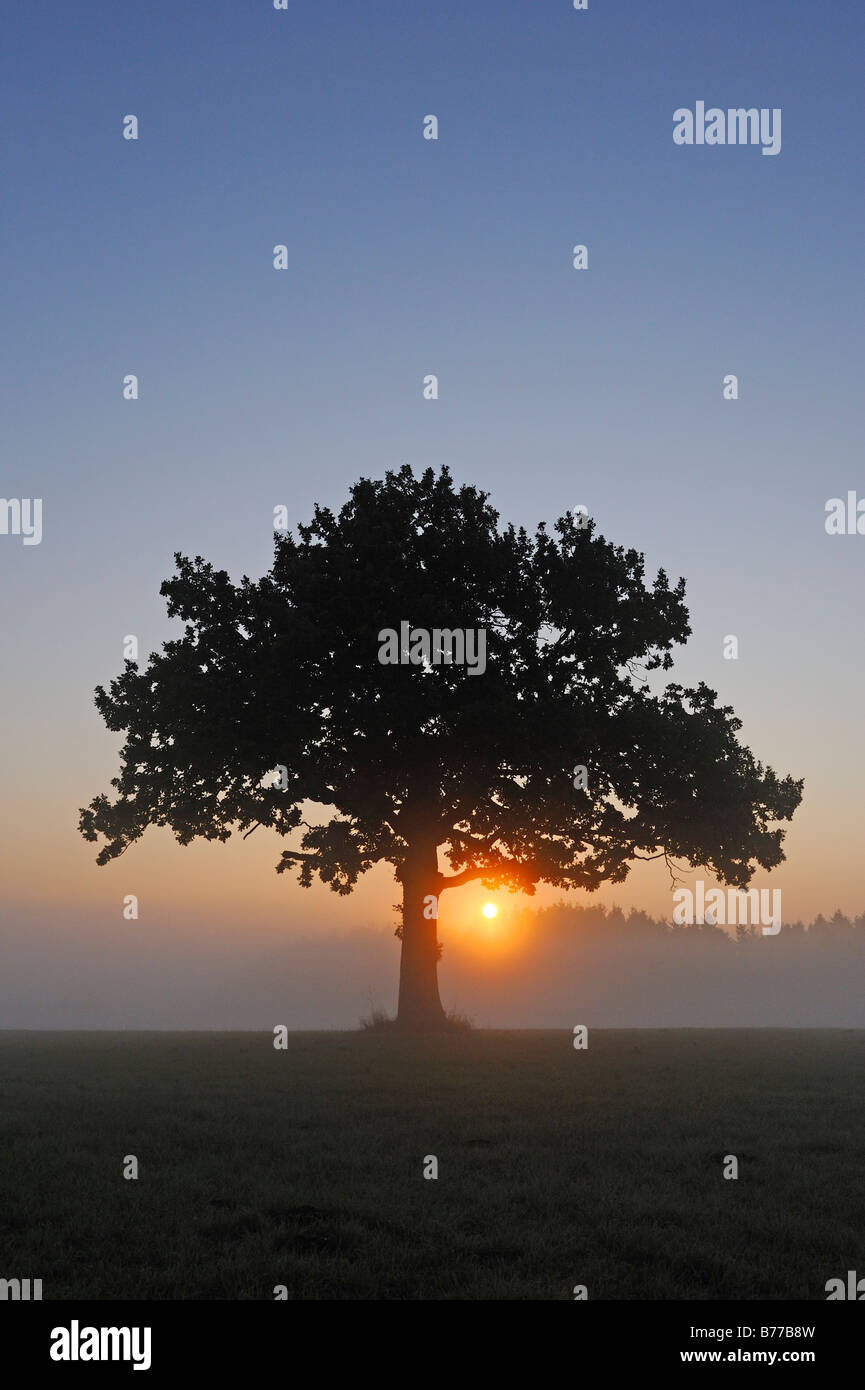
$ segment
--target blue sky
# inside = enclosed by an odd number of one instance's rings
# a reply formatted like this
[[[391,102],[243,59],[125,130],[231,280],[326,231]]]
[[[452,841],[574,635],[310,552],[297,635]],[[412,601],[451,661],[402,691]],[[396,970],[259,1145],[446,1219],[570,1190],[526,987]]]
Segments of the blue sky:
[[[14,897],[39,900],[32,862],[46,851],[83,896],[98,899],[104,880],[74,830],[75,808],[107,783],[116,746],[92,710],[92,687],[119,670],[122,635],[136,632],[146,653],[170,632],[158,591],[175,550],[203,554],[238,577],[268,567],[273,506],[304,520],[317,500],[338,507],[355,479],[401,465],[449,465],[457,478],[487,487],[505,519],[531,526],[584,502],[605,534],[687,580],[694,633],[677,674],[710,682],[744,717],[743,738],[779,771],[806,776],[806,801],[789,835],[790,863],[780,874],[798,914],[864,907],[859,888],[862,538],[825,535],[825,500],[865,486],[863,466],[861,69],[865,19],[855,3],[602,3],[578,13],[567,3],[289,3],[94,4],[14,6],[6,17],[2,71],[5,184],[2,397],[6,423],[2,494],[44,498],[44,541],[37,548],[0,536],[0,569],[10,622],[4,638],[5,768],[12,799],[6,830]],[[775,159],[751,147],[683,148],[672,144],[673,110],[695,104],[782,108],[783,148]],[[641,877],[633,897],[662,908],[667,881]],[[120,382],[131,371],[140,377],[140,400],[123,402]],[[720,659],[725,634],[740,636],[739,662]],[[740,400],[721,400],[725,373],[739,375]],[[423,402],[421,380],[436,373],[441,399]],[[573,244],[589,246],[589,270],[571,268]],[[139,141],[121,139],[127,112],[140,119]],[[289,270],[273,271],[274,244],[288,245]],[[426,114],[439,117],[439,141],[421,138]],[[344,922],[345,904],[329,898],[320,911]]]

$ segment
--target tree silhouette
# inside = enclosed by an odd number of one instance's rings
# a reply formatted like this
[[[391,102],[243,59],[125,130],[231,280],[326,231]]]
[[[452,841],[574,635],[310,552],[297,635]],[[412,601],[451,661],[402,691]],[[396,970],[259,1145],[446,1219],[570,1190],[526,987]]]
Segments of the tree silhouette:
[[[294,840],[276,866],[309,887],[315,876],[343,895],[378,861],[389,861],[402,888],[399,1022],[432,1027],[444,1018],[437,985],[437,901],[442,893],[472,881],[532,893],[539,882],[589,890],[624,879],[634,859],[660,856],[706,867],[729,885],[746,887],[757,864],[769,870],[782,860],[783,831],[771,823],[792,818],[803,784],[762,766],[735,738],[740,722],[706,685],[661,687],[652,673],[672,667],[671,648],[690,634],[682,580],[672,589],[663,570],[647,587],[642,555],[604,541],[590,520],[565,516],[548,532],[498,527],[498,515],[475,486],[454,487],[447,468],[415,477],[407,465],[381,481],[359,480],[338,515],[317,506],[311,523],[276,538],[273,568],[260,580],[235,583],[203,560],[175,556],[177,573],[160,587],[185,633],[152,655],[145,670],[132,660],[95,702],[109,729],[127,733],[113,800],[100,794],[81,813],[80,829],[89,842],[104,838],[97,863],[112,861],[151,825],[170,826],[180,844],[266,827]],[[414,629],[486,631],[486,667],[473,670],[428,648],[422,664],[381,664],[379,633],[405,622]]]

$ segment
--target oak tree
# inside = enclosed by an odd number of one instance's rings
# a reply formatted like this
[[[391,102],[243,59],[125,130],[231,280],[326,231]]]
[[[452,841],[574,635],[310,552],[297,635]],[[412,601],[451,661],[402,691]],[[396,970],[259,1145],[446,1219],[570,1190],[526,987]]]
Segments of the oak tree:
[[[181,844],[267,828],[286,838],[277,872],[293,871],[307,888],[316,876],[338,894],[349,894],[363,872],[386,860],[402,888],[399,1021],[410,1027],[438,1026],[444,1017],[437,984],[437,919],[429,904],[470,881],[532,893],[539,883],[589,891],[624,880],[634,860],[659,856],[703,867],[731,886],[746,887],[758,865],[771,870],[782,861],[783,827],[801,800],[802,783],[762,765],[737,738],[740,722],[706,685],[663,684],[675,647],[690,635],[682,579],[672,586],[662,570],[648,583],[642,555],[604,540],[591,520],[566,514],[551,529],[502,526],[484,491],[454,484],[447,468],[416,478],[407,465],[379,481],[359,480],[338,514],[318,506],[310,523],[276,536],[273,566],[262,579],[235,582],[203,559],[176,556],[176,572],[160,589],[184,631],[141,666],[132,660],[95,702],[109,729],[126,733],[113,796],[99,795],[80,814],[85,839],[103,842],[97,861],[104,865],[127,849],[150,825],[169,826]],[[448,660],[381,663],[379,633],[405,622],[415,629],[485,631],[486,661],[482,672]]]

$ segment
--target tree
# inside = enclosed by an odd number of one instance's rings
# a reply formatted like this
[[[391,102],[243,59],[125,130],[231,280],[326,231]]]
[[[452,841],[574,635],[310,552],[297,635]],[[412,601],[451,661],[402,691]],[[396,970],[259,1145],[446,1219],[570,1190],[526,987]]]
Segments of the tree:
[[[109,729],[126,733],[114,800],[100,794],[80,814],[86,840],[105,839],[96,861],[104,865],[127,849],[150,825],[169,826],[181,844],[268,828],[291,840],[277,866],[308,888],[315,876],[343,895],[378,861],[389,861],[402,888],[399,1022],[432,1027],[444,1018],[437,985],[437,903],[442,894],[471,881],[533,893],[538,882],[593,891],[604,881],[621,882],[635,859],[661,856],[707,867],[729,885],[746,886],[757,864],[769,870],[783,859],[780,821],[792,818],[803,784],[764,768],[735,738],[740,722],[706,685],[653,687],[690,631],[682,579],[672,589],[663,570],[648,587],[641,554],[605,541],[585,517],[564,516],[549,530],[502,529],[485,493],[428,469],[418,480],[407,465],[379,481],[359,480],[338,515],[316,506],[312,522],[276,538],[273,567],[258,583],[244,577],[238,585],[203,560],[176,555],[176,575],[161,585],[169,612],[186,626],[140,669],[133,660],[95,701]],[[486,633],[486,668],[445,660],[457,630]],[[383,632],[410,623],[412,646],[393,664],[382,663]]]

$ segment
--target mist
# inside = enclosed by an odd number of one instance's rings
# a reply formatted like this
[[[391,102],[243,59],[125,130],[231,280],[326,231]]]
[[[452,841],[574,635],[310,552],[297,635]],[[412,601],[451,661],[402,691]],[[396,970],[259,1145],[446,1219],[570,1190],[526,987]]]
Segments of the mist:
[[[490,1028],[657,1027],[865,1027],[865,915],[850,920],[839,912],[809,924],[784,925],[776,936],[704,926],[675,927],[642,914],[594,907],[557,906],[517,913],[495,939],[470,931],[442,932],[441,991],[445,1007]],[[239,924],[236,937],[209,937],[201,921],[166,919],[126,927],[122,952],[117,950],[118,927],[72,912],[49,918],[31,909],[14,908],[0,924],[0,1029],[147,1029],[192,1030],[353,1029],[374,1011],[395,1012],[400,947],[391,927],[377,925],[336,932],[294,921],[283,940],[258,935]]]

